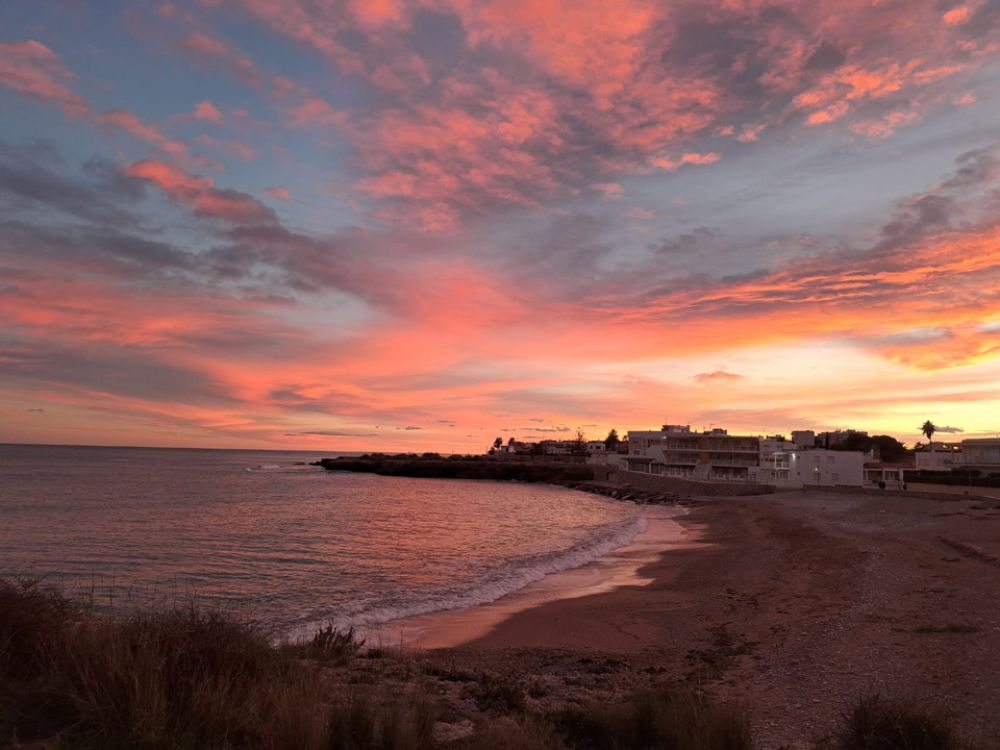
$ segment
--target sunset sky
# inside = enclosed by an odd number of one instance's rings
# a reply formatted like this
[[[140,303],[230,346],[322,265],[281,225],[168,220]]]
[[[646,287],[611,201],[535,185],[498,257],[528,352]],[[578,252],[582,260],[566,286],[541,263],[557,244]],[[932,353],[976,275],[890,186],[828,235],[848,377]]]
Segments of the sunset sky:
[[[186,2],[4,0],[0,5],[0,442],[395,450],[483,450],[497,436],[536,439],[656,427],[665,421],[751,433],[853,427],[915,441],[926,418],[939,425],[938,440],[1000,432],[1000,0],[686,0],[656,2],[523,0],[203,0]]]

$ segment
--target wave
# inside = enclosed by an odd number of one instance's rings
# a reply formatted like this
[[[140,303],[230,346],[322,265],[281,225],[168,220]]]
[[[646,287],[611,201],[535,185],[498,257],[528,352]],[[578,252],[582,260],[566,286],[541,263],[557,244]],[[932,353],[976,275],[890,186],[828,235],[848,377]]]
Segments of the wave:
[[[431,613],[462,609],[490,603],[539,581],[549,575],[580,567],[630,543],[648,526],[645,518],[638,517],[597,528],[591,536],[568,549],[512,558],[493,570],[485,574],[475,583],[460,590],[432,592],[418,602],[379,605],[346,613],[342,610],[325,618],[310,617],[293,628],[290,635],[300,637],[313,634],[315,627],[329,623],[342,628],[351,627],[367,629],[390,622]]]

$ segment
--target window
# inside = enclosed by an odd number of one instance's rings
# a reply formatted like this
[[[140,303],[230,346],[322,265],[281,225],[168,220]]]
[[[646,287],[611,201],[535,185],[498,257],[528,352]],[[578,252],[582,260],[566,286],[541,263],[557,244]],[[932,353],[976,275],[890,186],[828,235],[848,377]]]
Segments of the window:
[[[834,482],[839,482],[839,474],[837,473],[832,473],[831,476],[831,480]]]

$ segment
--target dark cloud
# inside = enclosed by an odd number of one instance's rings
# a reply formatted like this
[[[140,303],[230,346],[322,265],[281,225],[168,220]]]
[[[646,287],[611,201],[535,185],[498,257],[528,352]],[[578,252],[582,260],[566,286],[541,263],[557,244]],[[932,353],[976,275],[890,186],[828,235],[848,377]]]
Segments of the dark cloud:
[[[88,343],[85,350],[35,340],[29,344],[0,340],[0,377],[18,379],[33,383],[57,384],[87,391],[97,396],[103,393],[152,401],[216,405],[234,402],[229,390],[225,385],[198,371],[150,357],[148,352],[139,352],[117,346]]]
[[[935,433],[945,433],[947,434],[962,433],[966,431],[962,428],[950,426],[935,426]]]
[[[133,204],[141,197],[141,188],[112,164],[102,159],[94,159],[86,163],[79,175],[58,174],[49,167],[62,164],[57,151],[51,146],[22,147],[0,140],[0,208],[9,216],[15,213],[22,215],[28,211],[51,211],[104,226],[124,226],[137,224],[136,216],[122,206]]]
[[[653,247],[654,252],[663,255],[679,254],[684,256],[704,250],[707,244],[720,236],[717,230],[707,227],[700,227],[672,238],[665,239]]]

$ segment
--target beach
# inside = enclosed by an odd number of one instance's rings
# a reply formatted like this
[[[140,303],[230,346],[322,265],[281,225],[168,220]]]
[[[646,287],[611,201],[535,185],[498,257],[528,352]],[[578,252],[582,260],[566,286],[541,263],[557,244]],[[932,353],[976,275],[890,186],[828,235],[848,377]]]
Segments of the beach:
[[[858,697],[873,693],[915,703],[943,715],[967,738],[989,747],[1000,747],[1000,652],[995,648],[1000,629],[1000,503],[957,497],[950,500],[802,492],[737,499],[706,499],[675,520],[688,530],[690,543],[673,547],[638,570],[639,582],[592,594],[548,601],[510,614],[485,633],[457,647],[426,650],[422,658],[439,669],[494,673],[499,677],[547,686],[534,701],[542,711],[586,700],[614,700],[632,688],[655,684],[684,684],[747,707],[759,748],[810,747],[827,736]]]

